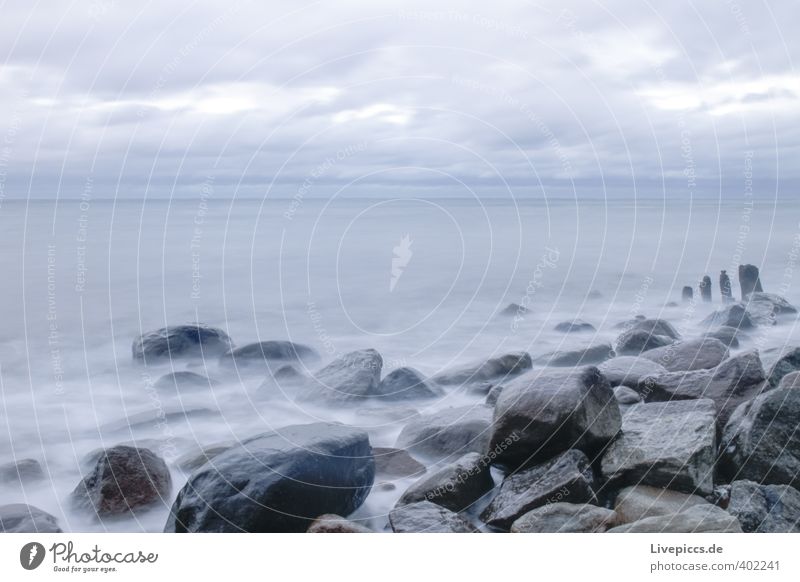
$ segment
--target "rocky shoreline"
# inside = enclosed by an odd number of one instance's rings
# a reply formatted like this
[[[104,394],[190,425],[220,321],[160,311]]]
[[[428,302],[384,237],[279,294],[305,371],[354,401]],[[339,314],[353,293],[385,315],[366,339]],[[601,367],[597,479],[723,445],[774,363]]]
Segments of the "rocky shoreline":
[[[357,408],[367,402],[393,408],[463,390],[483,400],[481,404],[450,408],[405,421],[394,447],[373,447],[366,429],[325,421],[288,426],[231,443],[199,443],[172,463],[189,478],[176,492],[167,462],[153,448],[123,442],[87,456],[84,475],[68,499],[72,508],[101,520],[129,519],[156,506],[171,506],[164,532],[273,532],[360,533],[372,531],[369,520],[354,515],[373,489],[393,487],[390,477],[416,478],[388,514],[387,532],[795,532],[800,524],[800,346],[761,351],[748,345],[751,331],[796,317],[797,311],[784,297],[762,291],[758,270],[746,264],[740,272],[744,300],[735,303],[723,276],[722,307],[703,321],[703,334],[685,338],[666,320],[640,316],[620,323],[616,341],[538,355],[517,351],[427,377],[413,367],[401,366],[384,375],[382,355],[372,348],[353,351],[326,363],[312,347],[286,341],[269,341],[237,346],[225,331],[200,324],[179,325],[145,333],[133,341],[132,357],[139,365],[156,369],[162,364],[217,359],[220,370],[264,379],[259,391],[288,393],[294,401]],[[0,532],[61,532],[57,518],[29,504],[0,505]],[[154,386],[170,394],[213,389],[217,380],[187,369],[164,374]],[[25,459],[0,466],[0,481],[26,483],[46,478],[37,459]],[[593,324],[578,319],[555,326],[562,333],[592,333]],[[700,289],[702,300],[711,301],[711,279],[704,276]],[[214,411],[182,410],[185,418]],[[509,305],[506,318],[520,312]]]

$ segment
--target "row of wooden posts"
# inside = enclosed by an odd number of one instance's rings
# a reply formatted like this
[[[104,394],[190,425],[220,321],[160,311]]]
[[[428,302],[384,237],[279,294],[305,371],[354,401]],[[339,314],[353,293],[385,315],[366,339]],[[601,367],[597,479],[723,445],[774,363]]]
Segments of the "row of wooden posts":
[[[738,265],[738,275],[742,301],[751,293],[763,291],[759,275],[759,269],[753,265]],[[725,270],[721,270],[719,281],[720,295],[723,303],[731,303],[735,301],[733,296],[730,278]],[[710,276],[705,275],[699,283],[700,296],[704,302],[712,302],[712,281]],[[694,300],[694,290],[692,286],[684,286],[682,292],[682,298],[684,302],[689,302]]]

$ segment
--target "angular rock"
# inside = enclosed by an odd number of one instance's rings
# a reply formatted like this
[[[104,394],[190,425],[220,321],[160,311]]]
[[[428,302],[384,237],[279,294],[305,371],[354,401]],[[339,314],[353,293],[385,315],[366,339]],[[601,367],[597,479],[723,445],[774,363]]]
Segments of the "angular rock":
[[[249,344],[229,350],[220,356],[219,362],[221,366],[233,368],[241,372],[255,372],[262,373],[277,369],[289,362],[313,362],[320,359],[318,352],[309,346],[288,341],[266,341]]]
[[[576,320],[562,322],[556,325],[554,330],[565,333],[580,332],[589,332],[596,331],[596,328],[591,324],[582,320]]]
[[[492,412],[490,408],[479,405],[445,409],[429,415],[423,415],[407,424],[398,437],[396,446],[418,454],[428,456],[438,460],[452,456],[460,456],[468,452],[486,453],[491,434]]]
[[[326,514],[320,516],[312,522],[306,533],[372,533],[372,530],[352,521],[350,521],[341,516],[333,514]]]
[[[429,501],[455,512],[463,511],[471,506],[492,489],[494,485],[488,461],[483,455],[476,453],[468,453],[453,463],[421,479],[412,485],[401,497],[397,504],[407,504],[423,501]]]
[[[568,370],[549,370],[533,373],[517,379],[506,385],[495,406],[493,428],[489,448],[497,453],[492,462],[516,468],[532,461],[545,460],[569,449],[578,449],[592,456],[615,437],[621,426],[621,415],[612,390],[606,378],[594,366]]]
[[[323,514],[349,515],[362,504],[373,484],[375,469],[371,447],[366,432],[337,424],[316,423],[287,427],[249,439],[213,459],[190,476],[174,503],[164,532],[302,532],[307,530],[313,520]]]
[[[618,386],[613,389],[615,398],[620,406],[628,406],[642,402],[641,397],[637,391],[625,386]]]
[[[12,484],[24,486],[44,479],[45,475],[41,465],[36,459],[22,459],[21,460],[0,465],[0,484]]]
[[[193,390],[213,388],[217,383],[205,376],[189,371],[177,371],[162,376],[154,383],[154,387],[160,392],[167,393],[175,393],[179,394]]]
[[[660,365],[670,372],[681,371],[688,371],[712,368],[722,363],[729,355],[728,349],[721,341],[710,338],[703,339],[679,341],[667,346],[646,351],[641,357],[652,361]]]
[[[195,449],[187,452],[182,455],[175,461],[175,465],[185,472],[192,472],[204,465],[209,461],[217,456],[233,447],[235,443],[218,443],[200,447],[195,447]]]
[[[647,402],[651,402],[705,398],[713,400],[716,406],[719,426],[723,426],[738,405],[753,398],[764,389],[766,377],[757,351],[749,351],[730,358],[715,368],[685,372],[672,372],[653,378],[645,378],[636,388]]]
[[[0,533],[61,533],[62,531],[58,525],[56,518],[48,513],[34,506],[20,503],[0,506]]]
[[[674,340],[680,339],[681,337],[677,330],[668,321],[661,319],[642,319],[635,322],[630,329],[633,331],[642,331],[655,336],[664,336]]]
[[[504,386],[500,384],[495,384],[490,390],[486,396],[485,403],[488,406],[494,407],[501,393],[504,388]]]
[[[427,501],[423,501],[415,503],[396,507],[389,514],[389,521],[393,531],[397,533],[473,533],[477,531],[473,526],[457,514],[443,507]]]
[[[742,480],[732,482],[728,512],[738,519],[744,532],[775,533],[793,533],[800,532],[800,491],[788,485],[760,485],[752,481]]]
[[[507,317],[522,316],[530,312],[530,311],[527,307],[520,305],[516,303],[511,303],[503,309],[499,314]]]
[[[616,513],[612,510],[588,504],[578,504],[559,502],[549,504],[531,511],[514,521],[509,530],[513,533],[601,533],[614,526],[616,521]]]
[[[660,488],[643,485],[635,485],[623,489],[618,493],[614,506],[619,524],[631,523],[645,518],[668,515],[679,513],[695,505],[709,504],[703,497]]]
[[[587,456],[580,451],[570,450],[540,465],[507,476],[500,486],[497,494],[481,515],[481,519],[490,526],[507,531],[515,521],[530,511],[550,503],[567,502],[579,504],[588,503],[596,503],[593,474]]]
[[[103,451],[94,468],[78,485],[70,496],[75,509],[89,511],[97,517],[102,518],[134,512],[160,503],[167,504],[172,486],[172,479],[166,464],[161,458],[148,449],[119,445]]]
[[[380,382],[383,360],[379,353],[373,349],[364,349],[348,353],[338,358],[317,372],[305,388],[302,398],[309,400],[326,400],[344,402],[361,400],[374,395]]]
[[[620,386],[636,387],[639,381],[649,376],[657,376],[668,371],[658,363],[642,356],[617,356],[598,365],[598,369],[608,380],[612,386]]]
[[[381,380],[375,392],[375,396],[388,400],[417,399],[424,399],[441,397],[444,393],[439,387],[427,381],[425,377],[417,370],[407,367],[402,367],[394,370]]]
[[[373,447],[376,475],[381,476],[397,478],[411,477],[420,475],[426,472],[426,467],[421,463],[414,459],[407,451],[400,449],[384,447]]]
[[[761,354],[761,358],[764,363],[767,370],[767,381],[771,387],[777,387],[785,375],[800,370],[800,347],[792,346],[785,347],[777,348],[766,350]]]
[[[165,360],[184,358],[215,358],[231,348],[233,344],[230,338],[223,330],[202,324],[185,324],[187,325],[170,326],[142,334],[134,340],[132,347],[133,360],[145,363],[159,363]]]
[[[514,352],[496,358],[492,358],[481,363],[468,365],[441,373],[432,378],[434,382],[443,385],[460,385],[464,384],[509,379],[526,371],[532,367],[531,356],[526,352]]]
[[[623,415],[621,435],[610,444],[603,457],[601,464],[603,476],[613,485],[628,485],[641,484],[667,488],[690,493],[710,494],[713,489],[713,473],[716,449],[715,411],[713,401],[702,400],[639,404],[627,408]]]
[[[738,348],[740,344],[738,337],[740,335],[738,330],[734,328],[726,326],[722,326],[714,330],[707,332],[704,337],[716,339],[723,343],[727,348]]]
[[[559,367],[574,367],[584,365],[591,365],[598,364],[616,356],[611,344],[593,344],[586,347],[570,350],[550,352],[537,357],[534,361],[537,365]]]
[[[679,513],[651,517],[610,529],[608,533],[741,533],[742,531],[736,518],[732,516],[722,509],[710,504],[693,506]]]
[[[800,415],[800,387],[788,383],[793,378],[789,375],[785,384],[763,393],[751,400],[740,405],[731,416],[723,431],[721,448],[722,454],[720,465],[722,472],[732,478],[753,481],[763,484],[787,484],[800,489],[800,431],[797,426]]]
[[[637,356],[649,350],[669,345],[674,342],[670,337],[662,335],[655,335],[647,331],[633,329],[624,332],[617,338],[615,348],[616,353],[622,355],[630,355]]]
[[[635,317],[618,323],[614,325],[614,329],[621,329],[626,330],[630,329],[634,326],[639,322],[648,319],[643,315],[636,315]]]
[[[737,330],[753,329],[754,325],[744,306],[739,303],[734,303],[712,313],[700,322],[707,327],[719,327],[723,326],[733,328]]]

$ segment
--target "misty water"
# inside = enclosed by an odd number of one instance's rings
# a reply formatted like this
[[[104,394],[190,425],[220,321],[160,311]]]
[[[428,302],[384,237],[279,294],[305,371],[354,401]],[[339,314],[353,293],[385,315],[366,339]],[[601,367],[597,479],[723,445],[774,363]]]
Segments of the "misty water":
[[[28,457],[41,461],[48,478],[32,486],[0,485],[0,503],[29,502],[56,516],[65,531],[161,531],[171,502],[132,517],[101,522],[71,510],[67,498],[87,469],[87,458],[99,448],[134,441],[164,455],[173,470],[173,498],[186,479],[173,460],[198,445],[232,441],[291,424],[328,420],[365,427],[374,446],[393,446],[402,426],[416,414],[483,401],[483,396],[457,389],[434,401],[362,404],[337,408],[325,403],[296,402],[289,393],[259,388],[265,377],[219,369],[216,359],[188,365],[219,382],[211,389],[170,395],[153,390],[153,380],[187,363],[141,366],[131,361],[131,342],[140,332],[194,320],[225,329],[237,345],[283,338],[312,346],[324,357],[319,366],[353,349],[373,347],[384,357],[384,374],[398,366],[412,366],[430,375],[453,366],[516,350],[537,354],[616,338],[614,325],[637,314],[667,318],[687,337],[699,333],[698,321],[719,304],[718,274],[727,268],[738,296],[737,264],[758,264],[764,288],[800,304],[800,272],[795,273],[800,245],[800,205],[794,202],[618,200],[397,199],[220,200],[200,198],[180,201],[3,201],[0,210],[2,313],[0,320],[0,463]],[[388,511],[412,480],[399,479],[392,490],[376,486],[357,514],[382,530]],[[767,348],[798,340],[798,330],[792,321],[755,331],[740,349]],[[681,287],[696,284],[705,273],[713,277],[714,304],[680,304]],[[191,410],[190,420],[146,421],[129,428],[125,417]],[[553,331],[555,323],[581,317],[598,328],[596,333],[566,334]],[[509,302],[526,304],[531,310],[518,322],[499,313]]]

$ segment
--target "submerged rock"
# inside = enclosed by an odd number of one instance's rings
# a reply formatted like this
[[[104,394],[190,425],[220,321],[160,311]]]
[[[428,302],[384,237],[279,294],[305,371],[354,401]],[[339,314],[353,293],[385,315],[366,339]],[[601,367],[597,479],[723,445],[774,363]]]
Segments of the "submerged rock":
[[[722,326],[714,330],[707,332],[704,337],[716,339],[723,343],[727,348],[738,348],[740,344],[738,337],[739,335],[739,330],[726,326]]]
[[[531,311],[527,307],[520,305],[516,303],[511,303],[503,309],[500,313],[500,315],[507,317],[523,316]]]
[[[673,340],[677,340],[681,338],[679,332],[668,321],[661,319],[646,319],[637,320],[631,327],[631,331],[643,331],[650,335],[667,337]]]
[[[774,294],[759,292],[754,292],[743,299],[743,303],[751,320],[757,325],[775,325],[779,317],[786,315],[796,314],[798,310],[784,298],[778,295]]]
[[[400,449],[384,447],[373,447],[373,452],[375,460],[375,469],[377,475],[387,477],[408,477],[421,475],[426,472],[426,467],[421,463],[414,459],[407,451]]]
[[[663,366],[656,362],[641,356],[617,356],[598,365],[598,369],[608,380],[612,386],[627,386],[633,388],[643,379],[649,376],[656,376],[668,372]]]
[[[468,508],[493,488],[494,484],[490,472],[489,464],[482,454],[474,453],[468,453],[456,461],[421,479],[412,485],[401,497],[397,504],[407,504],[423,501],[429,501],[456,512],[462,511]]]
[[[422,501],[415,503],[398,506],[389,513],[389,521],[393,531],[397,533],[473,533],[477,531],[472,525],[457,514],[439,505],[426,501]]]
[[[164,360],[183,358],[215,358],[231,348],[233,344],[230,338],[223,330],[202,324],[188,324],[184,325],[171,326],[148,332],[141,335],[134,340],[132,347],[133,360],[145,363],[159,363]]]
[[[509,530],[513,533],[601,533],[614,526],[616,521],[616,515],[615,511],[588,504],[579,504],[555,502],[533,510],[514,521]]]
[[[445,409],[430,415],[423,415],[413,420],[402,429],[397,441],[397,447],[409,450],[416,453],[440,459],[452,456],[460,456],[469,452],[485,453],[488,449],[492,420],[492,409],[479,405]]]
[[[753,329],[754,325],[748,313],[743,305],[739,303],[734,303],[712,313],[700,322],[707,327],[719,327],[724,326],[739,330]]]
[[[609,533],[741,533],[741,528],[738,521],[724,510],[710,504],[692,506],[679,513],[650,517],[631,523],[619,526],[608,530]]]
[[[77,509],[91,512],[99,518],[103,518],[129,513],[161,503],[168,504],[172,483],[171,475],[163,459],[148,449],[120,445],[104,450],[91,472],[80,482],[71,495],[73,506]]]
[[[215,457],[233,447],[235,443],[218,443],[204,446],[198,446],[180,456],[175,462],[176,466],[185,472],[191,472],[199,468]]]
[[[308,400],[326,400],[344,402],[362,400],[375,394],[379,385],[383,363],[381,355],[375,349],[364,349],[348,353],[338,358],[317,372],[307,384],[302,398]]]
[[[0,484],[12,484],[24,486],[43,480],[45,475],[41,465],[36,459],[22,459],[21,460],[0,465]]]
[[[409,367],[402,367],[394,370],[381,380],[375,392],[375,396],[389,400],[438,398],[444,394],[441,388],[427,381],[425,377],[418,371]]]
[[[540,465],[507,476],[500,486],[497,494],[481,515],[481,519],[490,526],[507,531],[515,521],[533,509],[552,503],[567,502],[579,504],[588,503],[596,503],[593,474],[587,456],[577,450],[570,450]]]
[[[608,381],[594,366],[579,369],[542,371],[523,376],[506,385],[495,405],[493,427],[489,448],[496,452],[493,462],[515,468],[533,461],[548,459],[569,449],[579,449],[592,456],[615,437],[621,426],[620,412]]]
[[[668,336],[662,335],[655,335],[647,331],[636,329],[632,329],[622,333],[617,339],[615,349],[616,353],[623,355],[630,355],[637,356],[649,350],[670,345],[674,340]]]
[[[617,386],[613,389],[615,398],[620,406],[628,406],[642,402],[641,397],[637,391],[625,386]]]
[[[679,513],[695,505],[705,505],[709,503],[702,497],[661,488],[642,485],[636,485],[622,489],[618,494],[614,506],[619,524],[629,523],[651,517],[669,515]]]
[[[246,440],[239,445],[221,454],[192,474],[175,501],[165,528],[165,532],[304,532],[318,516],[330,513],[347,516],[360,506],[368,494],[374,481],[375,467],[368,436],[365,432],[338,424],[316,423],[291,426]]]
[[[532,366],[531,357],[527,352],[514,352],[476,364],[472,364],[450,370],[437,375],[433,378],[434,382],[443,385],[458,385],[496,380],[508,379],[529,370]]]
[[[741,480],[732,482],[728,512],[738,519],[744,532],[777,533],[789,533],[800,532],[800,491],[788,485],[760,485],[754,481]]]
[[[262,373],[277,369],[289,362],[313,362],[321,359],[316,350],[308,346],[288,341],[265,341],[250,344],[229,350],[220,356],[219,362],[221,366],[234,368],[241,372],[254,372]]]
[[[212,388],[218,384],[204,375],[189,371],[177,371],[161,376],[153,385],[159,392],[180,394],[191,391],[206,388]]]
[[[711,338],[704,338],[695,340],[678,341],[667,346],[646,351],[641,357],[656,362],[671,372],[680,371],[688,371],[712,368],[717,366],[729,357],[728,348],[721,341]]]
[[[48,513],[34,506],[20,503],[12,504],[0,505],[0,533],[62,533],[55,517]]]
[[[580,332],[591,332],[596,331],[596,328],[591,324],[582,320],[576,319],[577,320],[561,322],[555,326],[554,330],[565,333]]]
[[[372,530],[352,521],[350,521],[341,516],[333,514],[326,514],[320,516],[312,522],[306,533],[372,533]]]
[[[541,355],[534,360],[537,365],[559,367],[574,367],[584,365],[591,365],[598,364],[612,358],[616,355],[610,344],[600,343],[602,344],[594,344],[573,350],[557,351]]]

